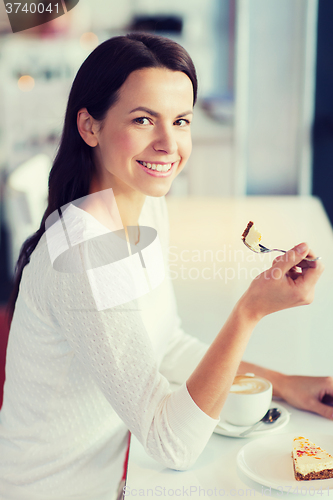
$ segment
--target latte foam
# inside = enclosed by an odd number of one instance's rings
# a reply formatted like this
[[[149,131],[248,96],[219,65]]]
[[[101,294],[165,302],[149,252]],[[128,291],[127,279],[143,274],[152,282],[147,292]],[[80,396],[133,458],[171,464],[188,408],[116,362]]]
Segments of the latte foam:
[[[239,375],[235,377],[233,384],[230,389],[230,393],[249,394],[253,394],[263,392],[269,389],[269,384],[266,380],[259,377],[252,377],[243,375]]]

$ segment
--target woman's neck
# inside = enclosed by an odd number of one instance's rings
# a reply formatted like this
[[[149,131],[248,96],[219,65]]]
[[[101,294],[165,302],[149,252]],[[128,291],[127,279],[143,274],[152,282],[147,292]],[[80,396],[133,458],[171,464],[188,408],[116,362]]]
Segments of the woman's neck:
[[[130,226],[137,226],[138,222],[146,197],[144,194],[133,190],[125,193],[117,191],[117,188],[101,188],[100,184],[96,181],[92,181],[87,199],[84,207],[81,207],[93,215],[99,220],[102,217],[104,221],[104,225],[110,226],[105,223],[106,218],[111,218],[116,225],[125,227]]]
[[[122,222],[124,227],[131,226],[137,226],[139,219],[146,197],[147,196],[137,193],[141,196],[135,196],[128,198],[127,196],[120,194],[115,194],[115,198]]]

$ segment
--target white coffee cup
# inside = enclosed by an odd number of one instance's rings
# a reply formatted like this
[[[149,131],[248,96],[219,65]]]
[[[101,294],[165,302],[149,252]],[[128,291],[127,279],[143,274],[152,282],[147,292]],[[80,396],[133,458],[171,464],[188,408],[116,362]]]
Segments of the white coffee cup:
[[[252,425],[260,420],[266,413],[270,406],[272,398],[272,384],[268,380],[253,374],[236,375],[226,401],[221,412],[221,419],[234,425],[243,426],[247,426]]]

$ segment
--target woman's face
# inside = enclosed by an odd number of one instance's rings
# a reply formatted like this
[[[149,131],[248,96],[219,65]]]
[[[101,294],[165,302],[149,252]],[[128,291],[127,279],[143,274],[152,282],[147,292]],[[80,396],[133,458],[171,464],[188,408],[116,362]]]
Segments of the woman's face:
[[[134,191],[150,196],[163,196],[168,192],[174,179],[183,168],[191,152],[191,140],[190,123],[192,118],[193,98],[193,89],[191,81],[184,73],[163,68],[148,68],[132,72],[120,89],[119,99],[109,110],[96,135],[98,143],[94,150],[97,173],[96,177],[98,189],[113,188],[115,195],[132,195]]]

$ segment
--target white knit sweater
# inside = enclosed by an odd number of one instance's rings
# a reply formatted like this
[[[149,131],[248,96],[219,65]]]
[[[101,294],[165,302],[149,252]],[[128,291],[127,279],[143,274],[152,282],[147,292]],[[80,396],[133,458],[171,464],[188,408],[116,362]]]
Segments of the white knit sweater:
[[[217,423],[198,408],[190,396],[184,382],[202,357],[207,347],[181,330],[169,273],[160,286],[137,300],[119,307],[97,311],[86,275],[59,273],[52,266],[44,234],[24,271],[9,337],[3,405],[0,414],[0,500],[110,500],[121,478],[127,440],[128,429],[139,439],[149,455],[167,467],[183,470],[190,467],[204,448]],[[165,198],[147,198],[138,223],[156,228],[166,257],[168,241],[168,224]],[[84,237],[102,234],[105,228],[87,212],[71,206],[72,221]],[[169,382],[184,383],[177,391],[170,393]]]

